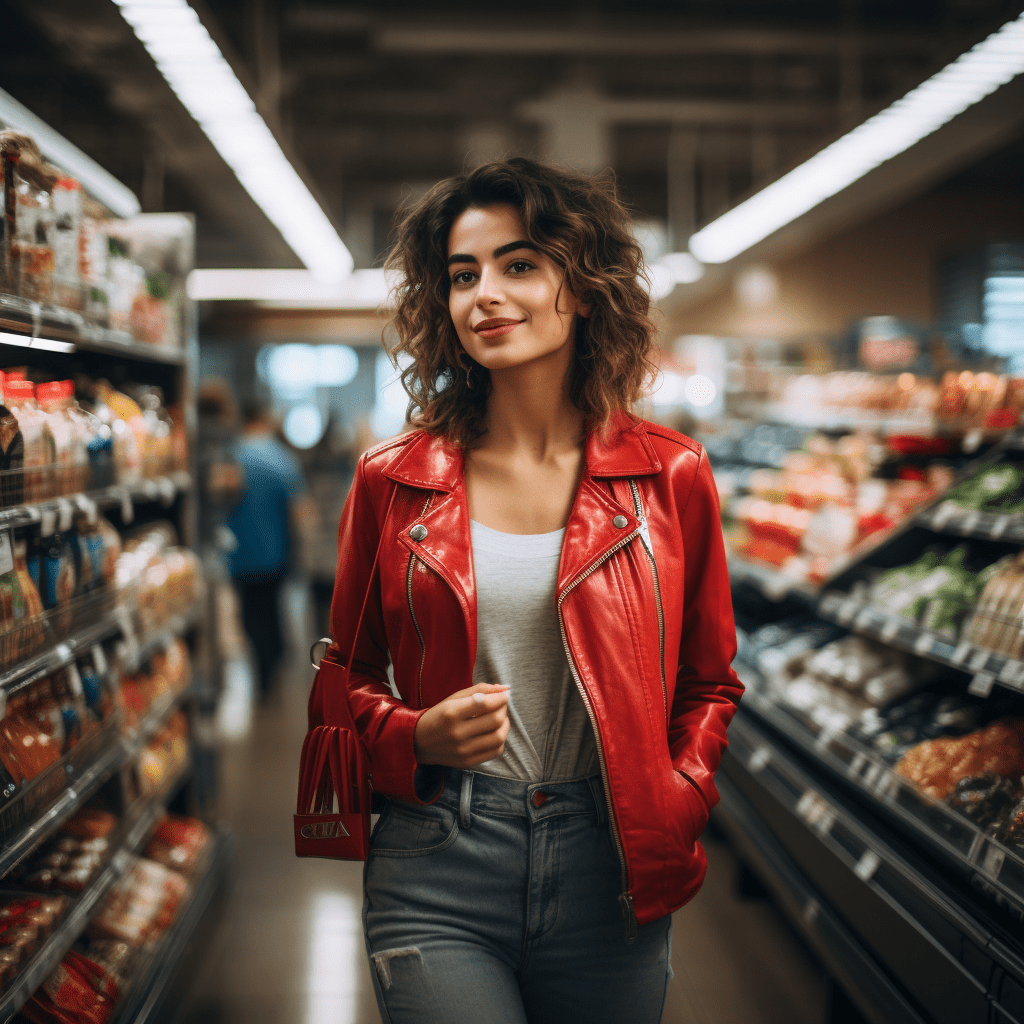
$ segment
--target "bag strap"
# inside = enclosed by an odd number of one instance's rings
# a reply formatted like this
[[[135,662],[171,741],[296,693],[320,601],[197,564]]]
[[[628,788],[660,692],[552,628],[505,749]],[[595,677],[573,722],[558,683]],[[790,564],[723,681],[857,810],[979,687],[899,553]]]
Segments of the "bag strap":
[[[381,528],[381,534],[372,564],[369,578],[357,621],[348,659],[344,665],[340,699],[348,700],[348,685],[351,672],[351,668],[359,638],[360,632],[380,557],[386,532],[386,528],[397,493],[399,485],[395,482]],[[332,639],[332,645],[337,649],[336,642]]]

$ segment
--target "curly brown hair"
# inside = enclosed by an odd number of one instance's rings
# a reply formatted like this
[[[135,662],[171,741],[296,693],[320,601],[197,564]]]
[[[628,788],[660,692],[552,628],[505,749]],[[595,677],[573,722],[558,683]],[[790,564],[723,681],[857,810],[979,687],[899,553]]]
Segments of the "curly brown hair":
[[[491,372],[470,358],[461,345],[449,311],[448,239],[453,222],[466,210],[508,203],[520,213],[528,240],[565,272],[565,284],[590,312],[586,318],[577,317],[569,396],[584,415],[587,430],[599,429],[615,411],[629,411],[655,371],[651,359],[654,325],[649,316],[649,297],[640,280],[645,275],[642,251],[632,233],[630,216],[611,180],[564,171],[522,157],[485,164],[469,172],[442,180],[404,214],[397,224],[397,238],[385,266],[402,281],[396,288],[396,310],[391,322],[396,338],[385,346],[395,362],[403,353],[412,359],[400,377],[410,398],[409,419],[413,425],[471,449],[483,434]]]

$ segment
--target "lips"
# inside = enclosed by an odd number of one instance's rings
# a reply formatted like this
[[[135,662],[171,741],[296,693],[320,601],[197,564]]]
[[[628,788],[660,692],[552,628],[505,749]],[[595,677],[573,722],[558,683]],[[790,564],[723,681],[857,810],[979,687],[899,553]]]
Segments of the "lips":
[[[472,329],[483,339],[493,339],[507,334],[524,321],[505,318],[491,318],[474,325]]]

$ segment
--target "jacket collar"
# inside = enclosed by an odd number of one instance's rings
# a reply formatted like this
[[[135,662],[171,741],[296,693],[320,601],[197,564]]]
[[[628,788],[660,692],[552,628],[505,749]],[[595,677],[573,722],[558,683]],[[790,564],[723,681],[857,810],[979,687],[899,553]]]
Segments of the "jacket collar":
[[[593,433],[587,438],[585,455],[588,474],[593,478],[637,477],[659,473],[662,467],[642,421],[626,413],[614,414],[607,428],[602,433]],[[400,456],[383,472],[388,478],[416,488],[447,492],[455,492],[464,470],[464,455],[461,449],[446,440],[420,432],[404,448]]]

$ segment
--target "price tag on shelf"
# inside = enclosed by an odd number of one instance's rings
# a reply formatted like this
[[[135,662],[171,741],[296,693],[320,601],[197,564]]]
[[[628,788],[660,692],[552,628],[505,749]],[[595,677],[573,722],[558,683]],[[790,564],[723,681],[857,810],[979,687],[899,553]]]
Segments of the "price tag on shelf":
[[[994,880],[998,879],[1002,867],[1005,859],[1005,852],[995,845],[990,843],[985,853],[982,864],[982,871],[987,875]]]
[[[954,651],[951,660],[958,665],[963,664],[972,652],[973,648],[971,644],[967,642],[961,642]]]
[[[990,695],[995,681],[995,677],[991,672],[977,672],[973,677],[968,687],[968,693],[978,697],[985,698]]]
[[[976,511],[971,511],[966,514],[962,520],[961,527],[965,533],[972,533],[977,530],[981,521],[981,515]]]
[[[120,502],[122,523],[125,525],[131,524],[134,520],[134,508],[131,491],[128,487],[122,487]]]
[[[84,692],[80,673],[76,662],[72,661],[68,668],[68,683],[73,695],[77,697],[82,697]]]
[[[968,663],[968,668],[974,671],[982,670],[986,665],[989,659],[989,652],[985,650],[975,649]]]
[[[798,801],[795,809],[797,815],[806,820],[817,802],[818,794],[812,789],[806,789]]]
[[[172,504],[176,495],[176,489],[173,481],[168,477],[164,476],[157,480],[157,486],[162,504],[166,507]]]
[[[753,751],[750,756],[747,763],[748,768],[751,772],[756,773],[761,771],[766,767],[770,760],[771,756],[770,749],[766,746],[760,746]]]
[[[92,656],[95,670],[98,676],[102,678],[108,673],[108,663],[105,651],[102,644],[96,643],[91,649]]]
[[[847,770],[847,774],[853,778],[857,777],[868,763],[868,759],[863,752],[857,752],[849,764]]]
[[[894,640],[899,631],[901,623],[899,619],[894,616],[887,616],[880,631],[880,636],[883,641],[890,642]]]
[[[857,612],[853,623],[855,628],[861,630],[868,629],[873,623],[873,615],[871,609],[867,607],[863,607]]]
[[[31,523],[37,523],[41,521],[41,512],[37,505],[30,504],[23,507],[24,514]]]
[[[75,503],[83,514],[86,516],[87,521],[90,526],[95,525],[98,519],[98,509],[95,501],[84,494],[78,494],[75,499]]]
[[[997,674],[999,681],[1014,684],[1019,682],[1024,671],[1024,663],[1014,659],[1008,658]]]
[[[57,501],[58,528],[60,532],[65,532],[71,528],[73,521],[74,507],[71,502],[63,498],[59,498]]]
[[[816,749],[823,751],[829,749],[838,732],[842,731],[826,725],[819,732],[815,739],[814,745]]]
[[[876,762],[871,762],[865,771],[862,781],[863,785],[869,789],[873,789],[874,786],[883,770],[881,765]]]
[[[45,507],[41,509],[40,520],[40,537],[45,538],[51,536],[56,531],[57,519],[57,511],[53,508]]]
[[[840,602],[836,610],[835,616],[840,623],[847,624],[852,620],[857,610],[857,603],[851,599],[847,599]]]
[[[918,635],[913,646],[914,651],[919,654],[924,655],[930,652],[933,646],[933,639],[930,634],[923,632]]]
[[[932,510],[930,518],[932,526],[937,529],[941,529],[956,511],[956,508],[951,502],[945,501]]]
[[[990,536],[997,539],[1005,533],[1008,525],[1008,516],[1004,515],[999,515],[994,517],[989,532]]]
[[[10,530],[4,530],[0,532],[0,576],[14,571],[14,560],[12,539]]]
[[[865,883],[871,880],[881,863],[879,856],[873,850],[867,849],[861,856],[854,868],[854,873]]]
[[[819,834],[825,836],[829,834],[836,820],[835,815],[823,801],[820,806],[821,812],[812,823]]]

